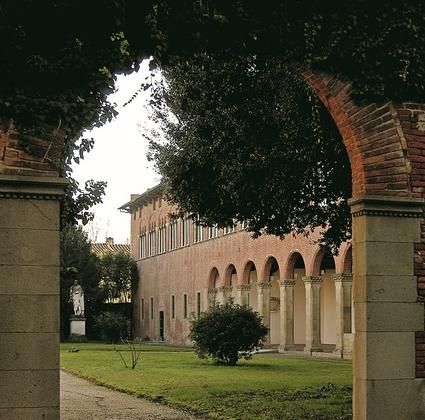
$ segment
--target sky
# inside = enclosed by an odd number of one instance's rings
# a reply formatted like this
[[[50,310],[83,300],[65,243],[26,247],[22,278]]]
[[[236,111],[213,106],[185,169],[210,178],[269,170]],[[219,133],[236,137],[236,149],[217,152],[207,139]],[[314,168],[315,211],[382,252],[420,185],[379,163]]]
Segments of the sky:
[[[148,118],[149,113],[146,108],[148,100],[148,92],[141,92],[132,103],[123,108],[123,104],[129,100],[149,74],[147,61],[143,61],[139,72],[126,76],[119,76],[116,84],[117,90],[109,99],[117,104],[118,116],[111,122],[103,126],[84,133],[84,137],[93,137],[95,141],[94,147],[79,164],[73,164],[73,176],[83,187],[85,180],[108,181],[103,203],[91,208],[95,215],[94,221],[84,228],[93,242],[104,242],[106,237],[110,236],[114,238],[115,243],[128,243],[130,236],[130,214],[119,212],[118,207],[129,201],[131,194],[140,194],[158,183],[160,179],[159,175],[154,171],[153,164],[147,161],[146,155],[148,146],[147,141],[142,135],[144,129],[153,127],[153,123]]]

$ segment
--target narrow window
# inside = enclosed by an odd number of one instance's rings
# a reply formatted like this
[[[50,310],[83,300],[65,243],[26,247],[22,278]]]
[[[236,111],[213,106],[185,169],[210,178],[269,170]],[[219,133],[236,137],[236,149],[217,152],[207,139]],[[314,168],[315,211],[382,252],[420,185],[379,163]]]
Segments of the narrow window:
[[[176,249],[177,245],[177,221],[174,221],[169,225],[170,235],[169,234],[170,240],[170,250]]]
[[[142,259],[146,257],[146,235],[144,234],[140,236],[140,240],[139,251],[140,259]]]
[[[176,296],[172,295],[171,300],[171,309],[172,319],[175,319],[175,297]]]
[[[197,313],[197,317],[199,317],[201,313],[201,293],[199,292],[197,292],[196,301]]]
[[[152,320],[154,317],[154,300],[152,296],[150,299],[150,316]]]
[[[145,319],[144,312],[144,300],[142,297],[141,302],[141,309],[140,307],[141,313],[141,319],[143,320]]]
[[[182,228],[181,241],[181,245],[184,246],[189,245],[189,240],[190,224],[190,220],[187,218],[183,218],[181,224]]]
[[[186,320],[188,313],[188,305],[187,294],[184,294],[183,299],[183,318],[185,318]]]

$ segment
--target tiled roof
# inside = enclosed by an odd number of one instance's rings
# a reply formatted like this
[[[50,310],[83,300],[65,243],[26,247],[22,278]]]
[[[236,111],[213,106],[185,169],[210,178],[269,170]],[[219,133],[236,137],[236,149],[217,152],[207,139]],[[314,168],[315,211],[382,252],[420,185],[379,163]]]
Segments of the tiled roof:
[[[132,211],[132,209],[136,208],[142,204],[146,204],[150,199],[158,197],[162,194],[162,184],[160,183],[149,189],[140,195],[135,195],[135,198],[126,203],[119,207],[119,210],[123,212],[127,212],[127,213]]]
[[[130,245],[128,244],[119,244],[97,243],[93,243],[91,246],[92,251],[97,255],[100,257],[104,255],[104,254],[111,253],[115,254],[120,252],[124,252],[130,254]]]

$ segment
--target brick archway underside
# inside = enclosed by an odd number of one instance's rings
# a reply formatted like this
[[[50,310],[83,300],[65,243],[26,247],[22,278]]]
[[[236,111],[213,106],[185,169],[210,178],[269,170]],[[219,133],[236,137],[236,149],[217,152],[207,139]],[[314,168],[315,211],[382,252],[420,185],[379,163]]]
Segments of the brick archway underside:
[[[369,195],[378,195],[420,198],[425,198],[425,104],[388,102],[380,104],[356,104],[351,97],[352,89],[350,82],[343,82],[336,77],[307,70],[300,73],[329,111],[340,132],[350,160],[352,175],[353,197]],[[414,250],[413,271],[417,279],[417,302],[425,302],[425,223],[422,217],[421,226],[421,241],[415,244]],[[425,358],[419,357],[425,349],[425,332],[419,330],[416,334],[416,377],[425,377]]]

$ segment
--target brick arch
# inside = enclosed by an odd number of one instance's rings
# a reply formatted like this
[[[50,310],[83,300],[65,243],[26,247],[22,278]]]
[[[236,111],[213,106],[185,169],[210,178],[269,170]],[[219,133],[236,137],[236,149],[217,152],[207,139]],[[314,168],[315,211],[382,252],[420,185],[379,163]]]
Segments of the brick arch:
[[[249,275],[253,265],[256,271],[257,269],[257,268],[255,264],[252,260],[247,260],[243,266],[242,276],[239,276],[240,282],[240,284],[248,284]]]
[[[352,245],[350,244],[346,247],[342,260],[342,272],[347,273],[352,273]]]
[[[359,105],[351,98],[352,88],[350,82],[343,82],[332,76],[307,70],[300,73],[329,111],[341,135],[348,154],[351,166],[352,176],[353,196],[372,195],[382,195],[411,196],[411,166],[406,139],[399,116],[403,114],[404,105],[396,106],[390,102],[379,104],[374,103]]]
[[[223,281],[223,286],[230,286],[231,275],[236,274],[236,279],[237,277],[235,284],[232,285],[235,286],[239,283],[238,278],[237,271],[235,265],[231,263],[226,267],[224,276]]]
[[[220,282],[220,277],[219,270],[216,268],[218,267],[213,267],[209,270],[208,281],[208,288],[211,289],[215,287],[219,287],[221,285]]]
[[[324,248],[320,248],[318,249],[317,249],[313,257],[311,266],[309,272],[312,276],[319,276],[323,260],[325,256],[328,252],[332,257],[335,269],[337,265],[335,259],[335,258],[330,252],[323,249]]]
[[[284,275],[284,279],[292,279],[294,278],[294,274],[295,264],[298,257],[301,257],[303,261],[304,265],[304,267],[306,267],[305,260],[301,253],[298,249],[291,251],[286,261],[283,272],[285,273]]]
[[[268,256],[264,264],[259,277],[258,276],[259,281],[264,282],[269,282],[270,271],[274,262],[276,262],[278,266],[278,270],[279,276],[280,278],[280,266],[278,261],[276,257],[272,256]]]

